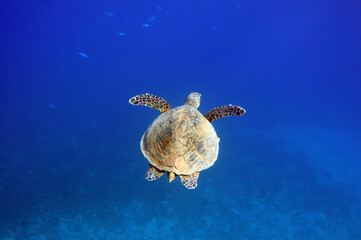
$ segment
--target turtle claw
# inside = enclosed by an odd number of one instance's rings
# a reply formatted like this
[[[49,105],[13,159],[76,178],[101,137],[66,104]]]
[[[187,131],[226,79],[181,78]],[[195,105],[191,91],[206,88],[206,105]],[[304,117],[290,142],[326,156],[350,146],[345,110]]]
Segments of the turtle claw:
[[[184,175],[180,176],[181,180],[181,182],[185,187],[189,189],[193,189],[196,188],[197,184],[197,180],[199,176],[199,172],[196,172],[190,175]]]
[[[146,174],[145,177],[148,181],[153,181],[159,179],[164,173],[164,171],[161,171],[154,167],[155,166],[150,165],[149,168],[149,169]]]

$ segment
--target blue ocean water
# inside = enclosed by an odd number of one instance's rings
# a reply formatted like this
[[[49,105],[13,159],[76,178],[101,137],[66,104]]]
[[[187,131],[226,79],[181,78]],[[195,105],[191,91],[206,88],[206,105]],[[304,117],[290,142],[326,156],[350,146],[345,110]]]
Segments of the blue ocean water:
[[[361,239],[361,5],[359,0],[270,1],[260,0],[198,1],[190,0],[176,1],[150,0],[146,1],[44,0],[22,1],[0,1],[0,240],[89,239],[115,240],[122,239],[233,239],[238,240],[289,239],[356,240]],[[221,140],[219,156],[214,166],[201,172],[196,190],[187,190],[178,178],[170,184],[165,176],[151,183],[143,179],[149,164],[140,151],[139,142],[146,129],[160,113],[152,108],[129,105],[128,100],[137,94],[151,93],[164,98],[174,107],[182,105],[190,92],[202,93],[199,111],[204,114],[215,107],[230,104],[238,105],[246,109],[247,114],[217,120],[212,123]]]

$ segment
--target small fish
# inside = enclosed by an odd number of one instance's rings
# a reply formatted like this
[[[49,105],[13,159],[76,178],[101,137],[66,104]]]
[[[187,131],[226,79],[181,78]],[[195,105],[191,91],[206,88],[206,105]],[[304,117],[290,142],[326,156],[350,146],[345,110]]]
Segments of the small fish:
[[[158,11],[159,10],[162,10],[162,7],[161,6],[157,6]]]
[[[119,31],[118,36],[124,36],[126,34],[124,32],[120,32]]]
[[[82,52],[78,52],[79,55],[85,58],[89,57],[88,56],[88,55]]]
[[[113,13],[109,12],[104,12],[105,15],[109,16],[114,18],[115,16]]]
[[[54,105],[48,102],[45,102],[46,105],[52,109],[54,109],[55,111],[56,107]]]
[[[149,23],[156,19],[156,16],[152,16],[148,21]]]
[[[144,23],[141,25],[147,28],[150,26],[148,23]]]

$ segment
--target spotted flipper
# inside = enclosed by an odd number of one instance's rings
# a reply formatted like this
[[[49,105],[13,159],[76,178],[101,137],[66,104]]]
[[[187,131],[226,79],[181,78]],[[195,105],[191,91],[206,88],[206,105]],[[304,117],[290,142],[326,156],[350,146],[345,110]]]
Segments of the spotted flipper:
[[[196,172],[190,175],[182,175],[180,176],[181,180],[181,182],[186,188],[190,189],[194,189],[197,185],[197,180],[199,176],[199,172]]]
[[[242,108],[238,106],[235,106],[230,104],[225,106],[217,107],[213,109],[204,115],[205,118],[209,120],[211,123],[215,120],[221,118],[229,116],[237,115],[241,115],[245,113],[246,111]]]
[[[133,105],[142,105],[150,107],[158,110],[162,113],[163,113],[171,109],[172,109],[170,104],[164,99],[160,97],[147,93],[145,94],[137,95],[129,100],[129,103]]]
[[[149,181],[151,181],[159,179],[164,173],[164,171],[161,171],[154,167],[155,166],[150,165],[149,168],[148,172],[146,173],[145,178]]]

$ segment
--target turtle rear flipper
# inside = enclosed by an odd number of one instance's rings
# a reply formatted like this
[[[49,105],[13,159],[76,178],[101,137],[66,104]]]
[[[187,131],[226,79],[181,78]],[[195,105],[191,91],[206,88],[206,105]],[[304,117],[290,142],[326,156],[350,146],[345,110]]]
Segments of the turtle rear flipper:
[[[145,177],[148,181],[151,181],[159,179],[164,173],[164,171],[161,171],[154,167],[155,166],[149,165],[149,169],[146,174]]]
[[[190,175],[182,175],[180,176],[181,180],[181,182],[186,188],[190,189],[194,189],[197,185],[197,180],[199,176],[199,172],[196,172]]]
[[[246,111],[242,108],[238,106],[235,106],[230,104],[225,106],[217,107],[206,113],[204,116],[207,119],[211,122],[217,119],[229,116],[240,115],[244,114]]]
[[[160,97],[147,93],[145,94],[137,95],[129,100],[129,103],[133,105],[142,105],[150,107],[158,110],[162,113],[163,113],[171,109],[172,109],[170,104],[164,99]]]

